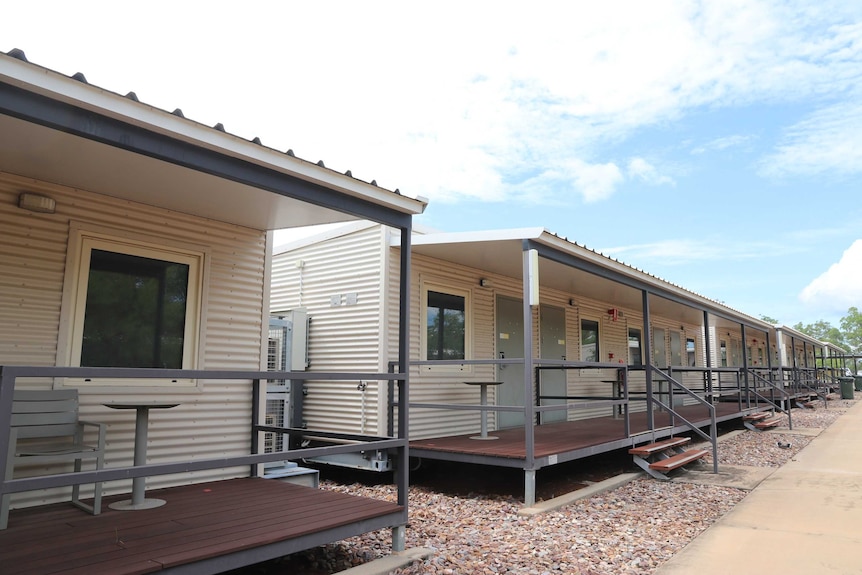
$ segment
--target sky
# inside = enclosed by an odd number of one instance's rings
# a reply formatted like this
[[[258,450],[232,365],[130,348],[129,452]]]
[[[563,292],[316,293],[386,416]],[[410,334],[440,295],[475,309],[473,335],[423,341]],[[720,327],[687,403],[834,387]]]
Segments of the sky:
[[[223,124],[227,131],[335,169],[430,202],[416,224],[444,231],[470,231],[537,226],[758,318],[766,315],[786,325],[827,321],[837,327],[850,306],[862,307],[862,2],[839,0],[604,1],[600,2],[544,1],[326,2],[163,2],[47,2],[33,0],[5,5],[0,23],[0,50],[22,49],[30,62],[70,75],[81,71],[90,83],[122,95],[133,90],[142,102],[170,111],[180,107],[186,117],[208,125]]]

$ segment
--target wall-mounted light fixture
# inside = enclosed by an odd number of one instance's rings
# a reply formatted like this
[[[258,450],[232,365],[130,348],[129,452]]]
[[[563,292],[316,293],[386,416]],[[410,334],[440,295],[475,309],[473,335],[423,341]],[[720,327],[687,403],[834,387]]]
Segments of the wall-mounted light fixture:
[[[34,212],[43,213],[55,213],[56,203],[54,199],[44,195],[28,192],[23,192],[19,194],[18,201],[18,206],[23,209]]]
[[[570,306],[575,307],[577,304],[576,300],[574,298],[570,298],[568,303],[569,303]]]
[[[490,285],[491,285],[489,280],[484,278],[481,278],[479,281],[479,285],[482,287],[490,287]]]

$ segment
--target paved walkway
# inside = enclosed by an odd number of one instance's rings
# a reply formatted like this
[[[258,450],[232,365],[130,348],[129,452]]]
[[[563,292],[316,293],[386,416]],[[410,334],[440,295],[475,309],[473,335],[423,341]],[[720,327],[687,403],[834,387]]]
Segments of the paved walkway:
[[[739,575],[751,572],[766,572],[787,575],[862,574],[862,402],[858,402],[813,440],[790,461],[769,476],[726,515],[656,571],[656,575]]]

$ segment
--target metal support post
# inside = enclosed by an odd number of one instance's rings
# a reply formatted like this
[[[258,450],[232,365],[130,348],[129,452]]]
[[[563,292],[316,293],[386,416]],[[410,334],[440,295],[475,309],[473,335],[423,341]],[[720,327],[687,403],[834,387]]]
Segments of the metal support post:
[[[536,471],[533,469],[524,469],[524,507],[531,507],[535,505],[536,501]]]

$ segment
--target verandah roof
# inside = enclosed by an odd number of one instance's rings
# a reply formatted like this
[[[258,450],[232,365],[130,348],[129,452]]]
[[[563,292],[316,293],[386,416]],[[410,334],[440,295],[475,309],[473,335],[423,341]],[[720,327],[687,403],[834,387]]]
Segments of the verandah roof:
[[[405,228],[413,215],[422,213],[428,201],[411,198],[326,168],[320,163],[315,164],[264,146],[257,140],[249,141],[227,133],[220,125],[209,127],[184,118],[179,108],[172,113],[139,102],[133,92],[123,96],[88,84],[83,75],[67,76],[30,63],[19,49],[0,55],[0,170],[193,215],[263,230],[358,219],[367,219]]]

